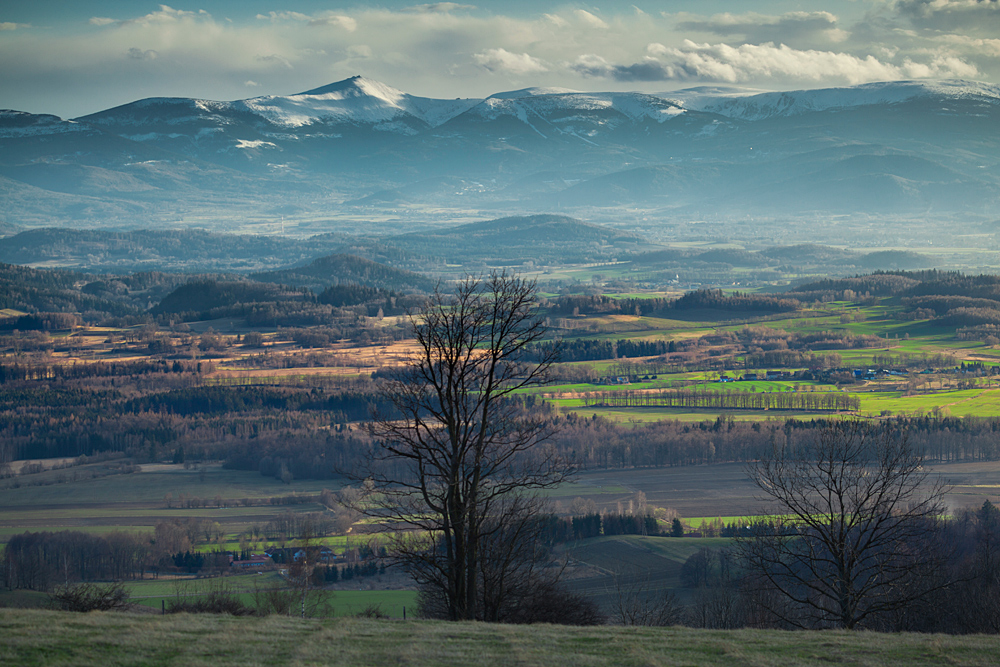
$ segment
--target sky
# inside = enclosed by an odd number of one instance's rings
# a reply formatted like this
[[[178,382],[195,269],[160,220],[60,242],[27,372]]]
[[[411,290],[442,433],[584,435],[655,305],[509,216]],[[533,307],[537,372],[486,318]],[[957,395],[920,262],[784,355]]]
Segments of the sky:
[[[483,97],[498,92],[536,86],[591,91],[633,90],[659,92],[706,85],[740,86],[769,90],[834,87],[879,81],[925,78],[959,78],[1000,83],[1000,0],[673,0],[578,3],[526,0],[415,3],[411,0],[345,4],[316,0],[172,0],[170,5],[134,0],[0,0],[0,108],[75,117],[147,97],[190,97],[219,100],[298,93],[359,74],[415,95],[440,98]]]

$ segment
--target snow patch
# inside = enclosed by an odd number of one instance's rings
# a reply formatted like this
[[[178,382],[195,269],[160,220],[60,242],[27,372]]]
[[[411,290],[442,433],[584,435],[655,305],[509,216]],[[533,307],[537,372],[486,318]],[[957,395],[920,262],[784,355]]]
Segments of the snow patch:
[[[245,149],[257,149],[266,147],[271,148],[277,148],[276,144],[267,141],[259,140],[245,140],[239,139],[237,142],[236,148]]]

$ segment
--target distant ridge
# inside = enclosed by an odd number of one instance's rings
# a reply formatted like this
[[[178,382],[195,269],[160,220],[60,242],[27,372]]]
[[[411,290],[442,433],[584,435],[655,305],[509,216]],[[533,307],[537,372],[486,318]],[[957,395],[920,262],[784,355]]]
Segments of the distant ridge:
[[[386,242],[427,256],[475,258],[485,262],[542,261],[558,256],[565,261],[588,261],[605,260],[620,253],[649,245],[647,240],[634,233],[582,221],[568,216],[549,214],[507,217],[391,237]]]
[[[258,281],[304,287],[319,291],[331,285],[354,284],[386,290],[416,290],[428,292],[434,289],[436,282],[428,277],[414,272],[395,268],[355,255],[339,253],[315,259],[307,265],[272,271],[252,274],[251,278]]]

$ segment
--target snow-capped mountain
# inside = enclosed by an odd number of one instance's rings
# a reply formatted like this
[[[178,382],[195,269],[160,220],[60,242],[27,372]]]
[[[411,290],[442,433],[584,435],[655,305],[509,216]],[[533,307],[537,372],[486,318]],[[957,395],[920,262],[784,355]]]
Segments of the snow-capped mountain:
[[[129,127],[164,126],[178,128],[199,127],[203,137],[215,131],[237,129],[247,126],[260,130],[322,134],[324,129],[340,126],[370,127],[382,131],[411,135],[429,127],[435,127],[479,103],[479,99],[439,100],[412,96],[379,82],[357,76],[327,86],[288,96],[264,96],[229,102],[180,98],[149,98],[87,116],[77,120],[101,127],[123,130]],[[137,133],[134,138],[144,140],[154,138]]]
[[[751,89],[701,87],[659,94],[664,98],[684,107],[719,114],[730,118],[753,121],[780,116],[790,116],[822,111],[850,109],[860,107],[894,105],[921,100],[933,100],[979,104],[1000,105],[1000,86],[964,80],[945,80],[939,81],[917,80],[913,81],[879,82],[849,87],[781,92],[764,92]]]
[[[1000,86],[968,81],[904,81],[817,90],[766,92],[742,88],[703,87],[660,94],[591,92],[529,87],[478,98],[444,100],[414,96],[368,78],[356,77],[296,94],[227,101],[152,97],[69,121],[18,112],[0,112],[0,186],[8,221],[31,224],[68,219],[124,219],[154,215],[173,220],[190,210],[221,209],[224,216],[256,216],[260,210],[315,215],[332,207],[397,208],[416,204],[436,207],[526,207],[538,211],[590,206],[650,207],[670,213],[800,215],[811,214],[1000,215]]]

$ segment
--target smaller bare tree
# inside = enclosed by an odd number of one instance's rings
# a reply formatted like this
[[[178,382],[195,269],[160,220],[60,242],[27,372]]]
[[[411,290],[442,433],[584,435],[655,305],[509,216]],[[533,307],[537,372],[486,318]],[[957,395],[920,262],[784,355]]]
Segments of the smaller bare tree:
[[[625,626],[667,626],[680,624],[684,617],[684,609],[674,593],[663,589],[659,589],[652,585],[649,571],[643,572],[636,568],[628,568],[624,571],[614,573],[612,579],[613,588],[609,592],[613,620]]]
[[[875,425],[861,421],[845,421],[821,429],[811,444],[797,451],[791,445],[777,446],[764,458],[748,466],[747,473],[769,503],[765,513],[778,519],[754,522],[747,534],[737,538],[736,545],[748,569],[785,598],[770,611],[783,621],[797,627],[862,627],[875,624],[880,616],[893,613],[947,583],[937,574],[945,559],[934,541],[940,532],[935,527],[944,510],[942,499],[945,489],[942,483],[928,479],[920,454],[913,449],[903,431],[893,424]]]

